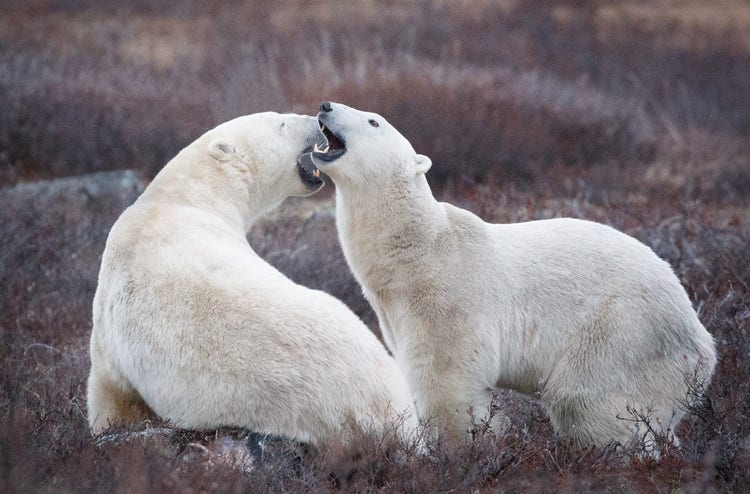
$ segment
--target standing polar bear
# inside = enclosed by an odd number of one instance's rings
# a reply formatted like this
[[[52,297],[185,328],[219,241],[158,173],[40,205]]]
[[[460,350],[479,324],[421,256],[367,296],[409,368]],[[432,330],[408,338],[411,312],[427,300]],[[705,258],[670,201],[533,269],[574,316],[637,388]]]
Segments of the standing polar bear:
[[[421,418],[436,418],[454,433],[463,434],[469,427],[468,409],[487,411],[493,390],[498,386],[539,395],[557,433],[570,439],[574,446],[604,445],[614,440],[626,445],[634,436],[634,425],[632,412],[649,415],[652,429],[669,434],[683,415],[690,375],[705,386],[711,377],[716,359],[713,339],[699,321],[686,294],[670,267],[640,242],[605,225],[567,218],[512,224],[488,224],[469,212],[435,200],[424,175],[432,164],[427,156],[418,155],[408,141],[380,115],[362,112],[340,104],[324,102],[318,116],[328,146],[312,152],[314,162],[335,181],[337,225],[345,257],[377,315],[384,338],[406,376]]]
[[[88,414],[90,427],[96,434],[112,424],[130,424],[154,413],[179,427],[204,429],[222,426],[241,426],[257,432],[279,434],[318,446],[342,434],[353,419],[357,426],[377,431],[396,426],[405,438],[416,426],[417,421],[408,387],[394,360],[367,327],[341,302],[325,293],[297,285],[263,260],[250,247],[245,237],[255,219],[288,196],[305,196],[317,191],[323,184],[313,163],[297,164],[298,157],[320,137],[316,118],[289,114],[263,113],[236,118],[207,132],[171,160],[136,201],[115,223],[106,242],[93,307],[93,329],[90,342],[91,370],[88,382]]]

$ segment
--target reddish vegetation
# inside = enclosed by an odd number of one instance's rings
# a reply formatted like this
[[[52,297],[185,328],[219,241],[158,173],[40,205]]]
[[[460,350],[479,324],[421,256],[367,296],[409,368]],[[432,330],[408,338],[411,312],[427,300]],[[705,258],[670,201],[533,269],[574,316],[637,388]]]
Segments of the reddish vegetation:
[[[380,0],[356,8],[336,2],[79,2],[42,0],[5,2],[0,13],[0,364],[0,491],[167,491],[185,492],[370,490],[427,492],[511,490],[516,491],[740,491],[750,484],[750,114],[750,6],[739,0],[720,0],[721,7],[707,13],[702,2],[608,1],[395,2]],[[178,150],[204,130],[235,115],[269,109],[312,114],[325,98],[383,114],[435,163],[429,177],[437,196],[501,223],[564,215],[602,221],[639,238],[672,264],[718,346],[720,360],[705,402],[685,397],[694,407],[679,430],[684,448],[666,451],[658,461],[624,457],[620,450],[572,452],[553,435],[548,421],[532,399],[504,392],[497,404],[512,411],[512,428],[505,437],[484,434],[468,446],[437,445],[427,457],[401,451],[397,445],[363,436],[356,448],[314,452],[284,440],[259,438],[244,431],[177,431],[144,424],[143,433],[91,439],[84,419],[90,309],[100,257],[109,227],[154,173]],[[326,290],[343,299],[377,332],[377,323],[346,267],[336,239],[329,191],[314,199],[292,201],[253,231],[250,239],[257,251],[298,282]],[[256,468],[244,472],[233,454],[246,445]],[[135,171],[61,178],[120,168]]]

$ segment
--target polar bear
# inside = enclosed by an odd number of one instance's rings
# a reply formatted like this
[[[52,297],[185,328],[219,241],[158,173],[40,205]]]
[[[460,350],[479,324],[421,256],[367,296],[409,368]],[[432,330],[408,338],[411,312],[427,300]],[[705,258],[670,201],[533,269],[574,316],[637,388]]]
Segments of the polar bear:
[[[211,129],[176,155],[160,172],[133,205],[120,216],[110,232],[103,255],[93,306],[93,328],[90,341],[91,368],[88,384],[88,420],[94,434],[113,424],[129,424],[147,417],[150,411],[179,427],[200,429],[239,425],[257,432],[282,435],[317,446],[339,437],[345,440],[351,424],[376,432],[396,427],[405,438],[415,430],[417,419],[405,379],[383,345],[342,302],[325,293],[295,284],[258,256],[245,239],[254,220],[289,196],[307,196],[323,186],[318,170],[310,161],[297,163],[298,157],[320,137],[315,117],[267,112],[240,117]]]
[[[689,299],[669,265],[638,241],[603,224],[567,218],[511,224],[488,224],[469,212],[435,200],[424,176],[432,163],[428,157],[417,154],[407,140],[380,115],[359,111],[340,104],[324,102],[317,117],[328,144],[312,152],[313,161],[336,183],[336,222],[345,257],[377,315],[384,340],[404,372],[421,418],[435,418],[450,431],[463,437],[473,419],[467,412],[487,411],[494,389],[501,387],[539,396],[556,432],[577,447],[630,442],[635,433],[637,417],[649,418],[651,432],[670,434],[683,415],[690,380],[706,386],[717,362],[713,339],[699,321]],[[654,434],[642,436],[653,444]]]

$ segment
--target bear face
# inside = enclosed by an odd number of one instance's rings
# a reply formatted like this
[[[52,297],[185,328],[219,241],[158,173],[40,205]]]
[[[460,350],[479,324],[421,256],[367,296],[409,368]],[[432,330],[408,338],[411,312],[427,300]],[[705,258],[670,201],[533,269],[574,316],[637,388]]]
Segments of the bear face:
[[[262,194],[272,193],[275,201],[290,196],[308,196],[318,191],[324,184],[319,171],[309,160],[297,161],[303,154],[310,151],[320,138],[317,121],[314,117],[291,114],[281,114],[273,112],[265,112],[240,117],[220,125],[205,134],[203,141],[208,141],[206,151],[217,166],[231,173],[238,172],[249,176],[255,192]]]
[[[325,145],[316,147],[312,153],[313,161],[332,177],[354,183],[378,183],[396,176],[414,176],[423,174],[432,166],[429,157],[417,154],[407,139],[402,135],[384,118],[377,114],[358,110],[339,103],[325,102],[321,105],[318,117],[321,131],[326,139]]]
[[[238,117],[209,130],[179,152],[156,176],[137,201],[142,203],[180,205],[216,214],[228,222],[241,224],[247,232],[256,219],[277,206],[289,196],[307,196],[318,191],[324,184],[317,167],[307,157],[307,162],[298,162],[301,155],[312,150],[317,140],[322,140],[317,119],[310,116],[266,112]]]

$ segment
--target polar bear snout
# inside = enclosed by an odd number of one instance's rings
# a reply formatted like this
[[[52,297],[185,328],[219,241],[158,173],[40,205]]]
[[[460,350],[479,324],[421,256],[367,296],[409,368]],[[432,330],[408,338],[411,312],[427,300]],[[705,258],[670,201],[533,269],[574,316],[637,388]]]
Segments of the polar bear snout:
[[[326,102],[321,105],[321,111],[318,115],[318,122],[322,133],[326,141],[322,148],[320,145],[316,145],[313,151],[313,156],[325,163],[329,163],[339,158],[345,154],[347,150],[345,140],[341,137],[341,133],[332,114],[333,109],[330,102]]]

